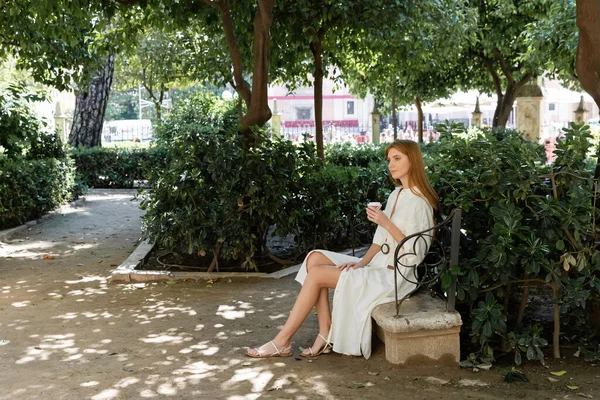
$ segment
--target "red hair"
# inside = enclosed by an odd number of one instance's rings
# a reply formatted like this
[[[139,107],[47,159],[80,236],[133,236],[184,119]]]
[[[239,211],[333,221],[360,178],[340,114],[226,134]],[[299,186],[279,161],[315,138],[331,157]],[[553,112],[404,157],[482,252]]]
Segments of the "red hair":
[[[409,173],[409,180],[412,192],[428,201],[432,208],[436,210],[438,209],[439,197],[431,185],[426,174],[422,154],[420,148],[417,143],[411,140],[407,140],[397,139],[386,147],[385,154],[387,159],[390,149],[395,149],[406,155],[408,158],[410,166]],[[401,180],[394,179],[396,184],[401,185]],[[419,194],[414,190],[415,186],[420,192]]]

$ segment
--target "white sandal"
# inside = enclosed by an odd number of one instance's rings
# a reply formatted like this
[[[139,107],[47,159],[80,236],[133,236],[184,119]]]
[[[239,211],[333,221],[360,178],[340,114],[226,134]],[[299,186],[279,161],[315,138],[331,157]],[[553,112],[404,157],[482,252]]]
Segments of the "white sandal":
[[[268,342],[272,345],[276,352],[268,354],[266,352],[263,356],[263,351],[259,350],[259,348],[255,348],[251,349],[254,350],[259,354],[257,355],[253,355],[248,352],[247,352],[246,356],[253,358],[260,358],[283,357],[288,357],[292,355],[291,346],[288,346],[288,347],[281,350],[277,347],[273,341],[272,340]]]
[[[322,354],[327,354],[331,353],[333,346],[333,344],[329,342],[326,338],[319,333],[318,332],[318,337],[319,337],[325,341],[325,345],[317,352],[313,352],[312,347],[312,346],[307,349],[310,351],[310,354],[306,354],[302,353],[300,355],[304,357],[314,357],[318,356]],[[302,349],[303,351],[306,349]]]

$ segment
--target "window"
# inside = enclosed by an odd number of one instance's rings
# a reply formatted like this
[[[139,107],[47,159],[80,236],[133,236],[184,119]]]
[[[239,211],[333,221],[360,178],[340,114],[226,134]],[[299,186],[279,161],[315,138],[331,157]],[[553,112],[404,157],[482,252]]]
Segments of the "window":
[[[311,108],[307,107],[308,108],[296,108],[296,119],[299,120],[311,120]]]
[[[354,115],[354,101],[348,101],[347,104],[347,115]]]
[[[549,111],[554,111],[555,109],[555,103],[549,103],[548,106]]]

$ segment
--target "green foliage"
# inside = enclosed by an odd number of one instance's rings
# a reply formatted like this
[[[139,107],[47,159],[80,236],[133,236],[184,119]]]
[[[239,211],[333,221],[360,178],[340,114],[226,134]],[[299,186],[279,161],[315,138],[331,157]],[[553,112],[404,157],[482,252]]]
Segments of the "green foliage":
[[[496,303],[494,299],[504,299],[512,294],[507,291],[510,283],[513,289],[524,282],[550,287],[556,294],[561,313],[561,320],[565,326],[581,328],[578,334],[583,334],[589,325],[589,299],[600,292],[598,273],[600,253],[594,247],[595,222],[592,216],[593,183],[587,156],[591,147],[589,127],[575,124],[564,130],[565,137],[557,143],[555,163],[547,165],[542,146],[525,141],[517,132],[508,129],[476,130],[467,131],[459,125],[448,124],[439,127],[441,134],[440,142],[426,146],[426,163],[430,172],[429,176],[441,199],[442,212],[446,214],[456,206],[466,211],[463,219],[464,239],[461,245],[461,264],[450,273],[458,279],[458,299],[465,304],[473,304],[480,296],[482,290],[486,292],[485,302],[480,301],[472,314],[471,334],[482,350],[473,357],[488,357],[499,337],[510,337],[517,361],[524,352],[529,360],[544,360],[540,349],[546,343],[541,336],[541,330],[531,327],[517,333],[504,330],[498,312],[505,318],[511,311]]]
[[[45,159],[5,158],[0,160],[0,229],[4,229],[21,224],[29,220],[40,217],[43,213],[52,210],[72,197],[71,186],[73,181],[74,169],[71,161],[67,159],[58,160],[53,158]]]
[[[384,156],[386,144],[378,144],[380,145],[368,144],[338,143],[327,145],[325,151],[325,158],[328,163],[341,166],[357,166],[365,168],[373,163],[380,166],[385,166]]]
[[[506,329],[506,316],[502,313],[503,309],[502,305],[498,304],[496,300],[492,294],[488,292],[485,297],[485,300],[478,303],[478,307],[473,312],[473,320],[471,328],[471,336],[482,345],[489,341],[493,334],[503,334]]]
[[[593,362],[600,361],[600,344],[599,344],[594,347],[590,348],[580,348],[581,355],[583,355],[585,361],[589,362]]]
[[[161,159],[161,154],[157,151],[151,151],[147,149],[104,148],[97,147],[93,148],[80,147],[72,149],[71,156],[74,160],[77,170],[77,179],[79,183],[88,187],[103,188],[132,188],[135,181],[141,181],[147,179],[149,168],[160,165]]]
[[[139,105],[137,89],[132,89],[121,91],[112,89],[110,92],[105,115],[105,121],[135,119],[138,117]]]
[[[0,229],[7,228],[38,217],[45,212],[53,209],[71,197],[71,188],[74,172],[73,164],[68,157],[58,135],[47,131],[45,122],[39,120],[31,108],[30,102],[43,99],[43,94],[20,85],[10,85],[0,91]]]
[[[514,360],[515,364],[520,365],[522,362],[522,354],[526,355],[527,360],[537,360],[544,364],[544,355],[541,349],[549,343],[541,335],[543,329],[541,325],[536,324],[530,327],[526,327],[521,333],[510,332],[508,335],[509,342],[511,347],[515,352],[515,356]]]
[[[266,249],[266,236],[272,226],[276,235],[294,235],[300,253],[315,247],[350,246],[352,240],[363,240],[373,234],[362,228],[367,222],[363,207],[369,199],[381,199],[390,191],[381,167],[343,167],[324,163],[317,158],[314,145],[310,143],[295,144],[276,138],[268,138],[261,130],[254,130],[259,144],[247,149],[238,131],[237,113],[234,103],[228,103],[211,94],[201,94],[193,96],[173,113],[157,130],[156,148],[164,152],[165,163],[161,167],[150,170],[149,181],[150,190],[144,193],[142,207],[148,211],[143,220],[145,234],[161,245],[179,252],[216,254],[219,259],[237,259],[248,269],[255,268],[255,258]]]

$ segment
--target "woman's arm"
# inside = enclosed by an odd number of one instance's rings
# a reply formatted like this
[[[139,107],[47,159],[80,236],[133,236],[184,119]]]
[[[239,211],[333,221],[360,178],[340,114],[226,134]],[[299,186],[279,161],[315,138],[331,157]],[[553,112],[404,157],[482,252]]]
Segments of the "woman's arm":
[[[369,220],[375,223],[388,231],[392,236],[397,243],[404,239],[406,236],[380,209],[367,208],[367,215]]]
[[[366,253],[360,261],[356,263],[347,263],[343,264],[338,267],[341,270],[353,268],[352,269],[362,268],[369,264],[372,259],[380,250],[381,246],[377,244],[372,244]]]
[[[387,222],[382,225],[384,229],[385,229],[391,234],[394,239],[396,243],[398,243],[406,237],[406,235],[400,231],[400,230],[391,220],[387,219]]]

